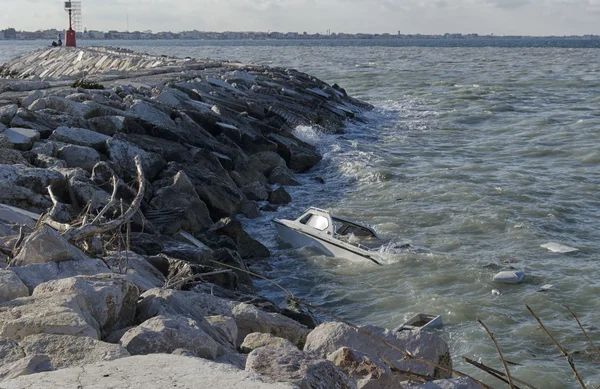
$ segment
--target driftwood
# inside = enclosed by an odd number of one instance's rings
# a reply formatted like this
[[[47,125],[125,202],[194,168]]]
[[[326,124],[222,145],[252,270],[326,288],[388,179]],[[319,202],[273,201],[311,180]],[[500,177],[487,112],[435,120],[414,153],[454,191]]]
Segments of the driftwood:
[[[510,382],[505,378],[506,374],[505,373],[485,365],[485,364],[475,361],[467,357],[462,358],[468,363],[495,377],[496,378],[508,384]],[[513,381],[518,383],[528,388],[533,389],[538,389],[530,384],[524,381],[514,377],[511,377]],[[517,389],[520,389],[520,387],[516,385],[513,386]]]
[[[134,199],[127,210],[121,213],[120,217],[107,221],[103,221],[102,216],[112,207],[121,201],[117,198],[117,189],[119,182],[117,178],[113,176],[113,191],[109,202],[90,223],[89,218],[85,216],[80,226],[76,227],[71,224],[58,222],[52,218],[52,211],[44,217],[42,222],[60,232],[64,238],[71,242],[77,242],[112,231],[129,222],[134,215],[138,212],[142,203],[145,191],[146,185],[140,158],[136,155],[135,162],[137,173],[138,190]],[[53,210],[57,207],[58,200],[52,192],[51,186],[47,188],[54,205]]]

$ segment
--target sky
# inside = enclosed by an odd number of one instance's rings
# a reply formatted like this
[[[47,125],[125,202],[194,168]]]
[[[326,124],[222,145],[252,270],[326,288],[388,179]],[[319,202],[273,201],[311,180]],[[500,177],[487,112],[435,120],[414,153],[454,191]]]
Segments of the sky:
[[[477,33],[481,35],[580,35],[589,34],[600,35],[600,0],[177,0],[82,0],[83,26],[90,30],[169,31],[177,32],[187,30],[212,31],[268,31],[322,33],[331,32],[397,33],[410,34]],[[0,0],[0,30],[10,27],[20,30],[33,31],[43,29],[68,27],[68,15],[63,9],[64,2],[56,0]]]

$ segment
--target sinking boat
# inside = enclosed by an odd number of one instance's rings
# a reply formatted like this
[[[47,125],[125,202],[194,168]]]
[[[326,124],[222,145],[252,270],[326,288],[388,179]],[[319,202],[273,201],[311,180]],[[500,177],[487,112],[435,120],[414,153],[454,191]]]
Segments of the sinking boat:
[[[441,316],[421,313],[419,313],[409,319],[401,325],[393,330],[393,332],[398,332],[406,330],[416,330],[420,331],[426,329],[432,329],[441,328],[443,324]]]
[[[274,219],[280,238],[295,248],[310,247],[328,256],[341,257],[354,261],[371,261],[382,266],[382,261],[377,249],[385,243],[372,228],[332,214],[328,211],[317,208],[311,207],[295,220],[281,219]]]

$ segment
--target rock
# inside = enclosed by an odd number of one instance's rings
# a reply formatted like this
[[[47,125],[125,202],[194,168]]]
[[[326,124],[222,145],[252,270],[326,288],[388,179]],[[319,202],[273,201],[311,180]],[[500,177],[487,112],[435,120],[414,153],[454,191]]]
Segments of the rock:
[[[0,269],[0,303],[12,300],[16,298],[29,296],[29,291],[27,287],[19,278],[14,272]]]
[[[24,266],[32,264],[52,262],[60,262],[74,260],[86,260],[89,258],[80,250],[72,245],[55,230],[47,226],[42,226],[28,237],[24,242],[19,253],[14,259],[14,266]]]
[[[318,358],[298,350],[275,347],[261,347],[251,352],[248,356],[246,367],[246,371],[257,373],[279,381],[292,382],[302,389],[356,389],[356,385],[338,368],[330,361]]]
[[[0,337],[0,366],[1,366],[15,362],[25,357],[25,353],[17,341],[12,339]]]
[[[52,203],[41,195],[35,192],[30,189],[14,185],[5,181],[0,180],[0,185],[2,185],[2,189],[0,192],[0,203],[26,209],[30,211],[41,213],[45,211],[52,206]]]
[[[102,161],[102,157],[97,151],[92,148],[88,147],[72,145],[66,145],[58,149],[58,157],[66,162],[66,166],[70,168],[80,167],[90,173],[96,164]]]
[[[0,304],[0,337],[4,337],[19,340],[31,335],[43,333],[52,334],[61,334],[81,336],[86,336],[96,339],[100,338],[97,324],[91,315],[82,308],[83,303],[77,295],[56,295],[46,294],[35,296],[19,298]]]
[[[288,298],[285,305],[281,309],[281,314],[290,318],[306,326],[310,329],[314,329],[319,322],[309,311],[304,308],[298,303],[294,301],[290,301]]]
[[[120,340],[120,344],[126,348],[133,355],[142,355],[154,353],[170,353],[179,348],[185,348],[198,357],[209,359],[214,359],[232,351],[225,348],[204,331],[211,325],[204,321],[200,322],[184,316],[179,315],[170,317],[162,316],[157,316],[146,321],[124,334]]]
[[[123,132],[126,127],[126,122],[133,120],[131,119],[127,119],[123,116],[102,116],[98,117],[95,117],[88,120],[90,130],[109,136],[113,136],[117,133]]]
[[[209,324],[213,326],[215,330],[221,334],[234,348],[237,341],[238,334],[237,327],[235,320],[231,317],[219,315],[214,316],[206,316],[205,319]]]
[[[70,193],[72,196],[72,202],[76,205],[82,208],[89,203],[92,209],[99,210],[109,203],[110,199],[110,194],[101,188],[85,175],[83,176],[74,176],[69,179],[69,185]],[[80,169],[81,172],[85,172],[87,174],[84,170]]]
[[[85,105],[81,103],[69,100],[65,98],[57,96],[49,96],[35,101],[44,104],[39,106],[44,108],[41,109],[51,109],[65,114],[71,116],[78,118],[83,118],[91,109]],[[35,111],[34,104],[29,108]]]
[[[40,133],[35,130],[23,128],[8,128],[1,132],[8,140],[12,144],[13,148],[19,150],[23,151],[27,151],[31,149],[34,142],[40,140]]]
[[[2,382],[19,377],[37,373],[50,371],[54,370],[49,358],[44,355],[30,355],[7,365],[0,366],[0,382]]]
[[[270,257],[270,252],[264,245],[250,237],[250,235],[245,232],[240,221],[226,218],[219,221],[213,228],[218,234],[225,235],[231,238],[236,244],[238,248],[238,251],[242,259]]]
[[[451,374],[445,371],[415,360],[404,360],[404,354],[367,335],[352,328],[342,323],[329,322],[320,325],[308,335],[304,351],[312,352],[321,357],[325,357],[342,347],[347,347],[365,354],[374,362],[380,357],[393,362],[398,369],[405,370],[420,374],[427,375],[433,378],[450,378]],[[410,331],[394,332],[373,326],[363,326],[364,330],[392,344],[401,349],[409,352],[416,357],[424,359],[451,370],[452,364],[447,344],[436,335],[423,331]]]
[[[13,118],[16,114],[18,110],[19,107],[15,104],[9,104],[11,105],[7,105],[0,107],[0,123],[5,124],[3,125],[9,126]]]
[[[251,333],[256,332],[266,333],[289,340],[300,348],[304,346],[305,341],[310,330],[304,326],[278,313],[270,313],[260,310],[254,306],[244,303],[240,303],[232,308],[233,315],[238,327],[238,336],[237,345],[242,344],[246,336]]]
[[[172,235],[182,229],[192,234],[205,231],[213,224],[208,209],[205,204],[198,195],[193,185],[184,171],[179,171],[168,184],[163,184],[161,188],[156,191],[155,196],[149,204],[153,209],[170,210],[186,209],[183,218],[178,218],[162,225],[161,230],[163,234]]]
[[[35,90],[30,92],[27,96],[22,99],[21,103],[21,107],[27,109],[32,103],[41,98],[44,97],[44,92],[40,90]]]
[[[47,187],[51,185],[57,194],[64,190],[66,182],[65,176],[59,172],[45,169],[30,168],[22,165],[0,165],[0,183],[2,183],[3,190],[8,188],[4,186],[18,186],[29,189],[38,194],[48,195]]]
[[[362,389],[390,389],[398,387],[400,379],[394,376],[389,366],[381,361],[373,360],[366,355],[346,347],[342,347],[327,356],[327,359],[331,361],[338,367],[351,379],[356,383],[357,388]]]
[[[165,167],[166,163],[162,157],[154,153],[147,152],[129,142],[123,141],[116,139],[111,139],[107,141],[108,153],[111,161],[121,169],[119,176],[124,179],[129,180],[134,180],[137,176],[135,164],[135,156],[139,155],[146,180],[153,180]]]
[[[104,361],[108,361],[130,356],[129,352],[122,346],[103,342],[84,336],[45,334],[38,334],[29,336],[19,342],[20,346],[27,355],[31,355],[42,354],[47,356],[55,369],[61,369],[76,366],[81,366],[92,363]]]
[[[87,259],[83,260],[67,261],[58,263],[54,262],[15,267],[11,267],[10,270],[16,273],[31,293],[39,285],[45,282],[53,280],[73,277],[81,275],[93,275],[107,273],[111,273],[110,269],[100,260],[95,259]]]
[[[58,128],[59,126],[64,125],[48,115],[42,113],[29,111],[31,110],[20,108],[11,123],[11,127],[27,128],[38,131],[43,138],[50,136],[54,129]]]
[[[270,193],[269,196],[269,202],[276,205],[282,205],[290,203],[292,199],[288,192],[282,187],[280,187]]]
[[[260,210],[258,206],[257,202],[248,200],[241,202],[240,209],[240,213],[244,215],[246,217],[250,219],[254,219],[259,217],[260,215]]]
[[[268,194],[267,189],[263,183],[256,181],[242,188],[244,195],[250,200],[260,201],[264,201],[268,199]]]
[[[276,134],[270,134],[268,139],[277,143],[277,153],[286,161],[289,168],[298,172],[305,172],[321,161],[322,157],[316,150],[314,146],[294,138]]]
[[[242,343],[239,348],[244,353],[249,353],[254,350],[261,347],[269,347],[278,348],[276,347],[291,349],[298,349],[293,343],[286,339],[274,336],[270,334],[255,332],[247,335]]]
[[[228,301],[205,293],[200,293],[194,292],[155,288],[141,295],[142,300],[138,303],[137,318],[137,322],[142,322],[159,315],[169,316],[182,315],[200,321],[207,316],[215,316],[215,315],[232,317],[233,315]]]
[[[294,177],[293,172],[286,167],[275,167],[271,172],[268,177],[268,182],[271,184],[276,184],[290,186],[299,186],[300,184]]]
[[[106,148],[106,143],[111,137],[89,130],[81,128],[72,128],[63,126],[56,129],[52,134],[49,139],[53,141],[66,143],[80,146],[89,147],[101,152],[104,152]]]
[[[139,290],[126,276],[115,274],[100,274],[91,276],[80,276],[51,281],[41,284],[34,289],[32,296],[51,294],[59,295],[66,294],[73,294],[79,296],[85,308],[97,322],[103,336],[122,328],[133,325],[136,313]]]
[[[154,288],[164,286],[166,279],[163,274],[143,257],[133,252],[110,252],[102,259],[115,273],[122,274],[126,274],[131,281],[135,284],[141,293],[143,293]]]
[[[202,387],[211,388],[254,389],[293,389],[298,387],[285,383],[274,383],[266,378],[258,375],[242,371],[232,366],[208,361],[204,359],[170,354],[152,354],[153,355],[127,357],[112,361],[61,370],[16,378],[2,383],[3,389],[16,389],[79,388],[83,389],[104,388],[156,389],[173,388],[195,388],[201,383]]]
[[[410,382],[402,383],[401,386],[402,389],[479,389],[482,387],[476,383],[471,379],[465,376],[452,379],[437,380],[429,382],[422,384],[414,382]]]
[[[253,286],[253,281],[247,272],[249,270],[237,252],[224,248],[213,251],[212,260],[219,263],[211,263],[212,266],[216,268],[230,269],[234,271],[237,276],[238,283],[246,286],[252,290]],[[241,270],[233,269],[226,265],[232,266]]]
[[[155,127],[166,129],[174,129],[176,126],[175,122],[170,118],[167,114],[146,102],[139,100],[133,104],[129,110],[130,112],[143,121],[144,121]]]

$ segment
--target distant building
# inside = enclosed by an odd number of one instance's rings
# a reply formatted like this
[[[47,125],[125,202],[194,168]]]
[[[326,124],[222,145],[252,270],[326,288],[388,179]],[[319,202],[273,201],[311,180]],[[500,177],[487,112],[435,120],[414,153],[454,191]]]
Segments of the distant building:
[[[17,33],[15,29],[13,28],[9,28],[5,30],[4,29],[3,37],[4,35],[4,39],[17,39]]]

